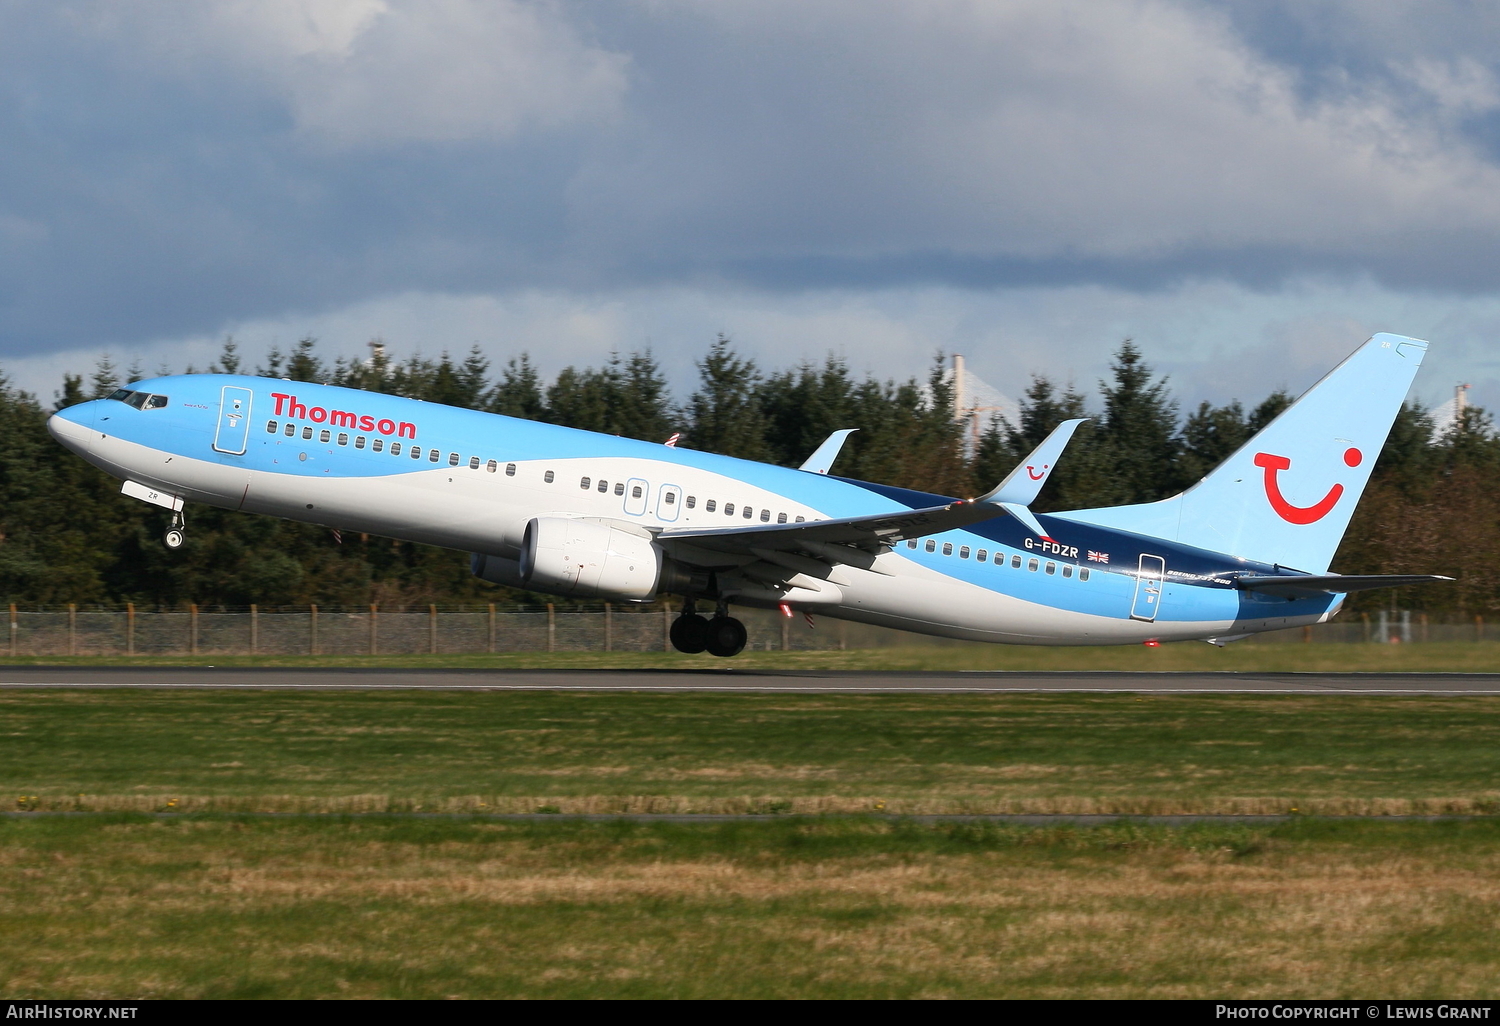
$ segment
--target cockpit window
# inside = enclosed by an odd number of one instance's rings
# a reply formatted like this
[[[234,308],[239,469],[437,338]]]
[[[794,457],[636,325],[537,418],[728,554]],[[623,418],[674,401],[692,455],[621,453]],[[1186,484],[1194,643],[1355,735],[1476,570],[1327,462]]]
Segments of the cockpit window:
[[[123,402],[136,409],[158,409],[168,407],[168,397],[164,395],[153,394],[125,389],[117,389],[107,398]]]

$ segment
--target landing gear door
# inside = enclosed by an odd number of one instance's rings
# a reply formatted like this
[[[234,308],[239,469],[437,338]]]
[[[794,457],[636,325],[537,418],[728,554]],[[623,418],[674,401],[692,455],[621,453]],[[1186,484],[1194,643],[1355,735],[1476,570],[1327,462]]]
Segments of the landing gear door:
[[[624,511],[630,515],[639,516],[644,514],[647,506],[649,486],[646,481],[642,479],[632,478],[627,481],[624,503]]]
[[[1130,615],[1132,619],[1152,623],[1158,615],[1163,584],[1165,565],[1164,557],[1154,555],[1142,554],[1139,561],[1136,588]]]
[[[250,389],[236,386],[223,386],[221,394],[221,402],[219,418],[213,446],[216,451],[228,454],[243,455],[247,450],[252,398],[253,393]]]

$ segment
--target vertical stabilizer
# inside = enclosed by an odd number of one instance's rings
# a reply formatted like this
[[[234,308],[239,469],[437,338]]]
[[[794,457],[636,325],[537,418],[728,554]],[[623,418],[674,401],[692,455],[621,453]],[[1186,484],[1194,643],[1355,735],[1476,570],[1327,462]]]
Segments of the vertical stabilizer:
[[[1381,332],[1369,340],[1205,478],[1182,494],[1156,503],[1060,513],[1063,518],[1169,539],[1188,545],[1322,574],[1332,559],[1427,348],[1424,341]]]

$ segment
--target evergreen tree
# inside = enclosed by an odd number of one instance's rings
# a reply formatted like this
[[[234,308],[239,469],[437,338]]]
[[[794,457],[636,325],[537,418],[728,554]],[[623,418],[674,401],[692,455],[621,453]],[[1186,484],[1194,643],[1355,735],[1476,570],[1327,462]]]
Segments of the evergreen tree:
[[[90,398],[94,399],[105,398],[119,388],[119,377],[118,370],[106,353],[100,357],[91,380],[91,391]]]
[[[508,416],[532,420],[541,420],[545,418],[546,408],[539,377],[527,354],[523,353],[519,358],[510,358],[502,374],[502,378],[490,392],[488,407],[491,412]]]
[[[705,358],[697,362],[701,383],[689,400],[690,429],[684,444],[694,448],[752,460],[765,460],[771,455],[766,439],[766,421],[755,395],[761,377],[753,362],[736,356],[729,338],[720,333]]]

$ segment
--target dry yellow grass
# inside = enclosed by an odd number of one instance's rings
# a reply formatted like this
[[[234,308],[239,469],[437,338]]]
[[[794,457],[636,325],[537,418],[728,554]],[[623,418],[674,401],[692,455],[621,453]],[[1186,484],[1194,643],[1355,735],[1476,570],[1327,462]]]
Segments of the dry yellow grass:
[[[879,824],[778,824],[735,828],[509,827],[492,824],[249,824],[221,821],[34,824],[6,829],[0,871],[11,884],[0,893],[0,996],[698,996],[1487,997],[1497,992],[1500,855],[1491,826],[1475,837],[1415,824],[1336,831],[1305,824],[1276,831],[943,831]]]

